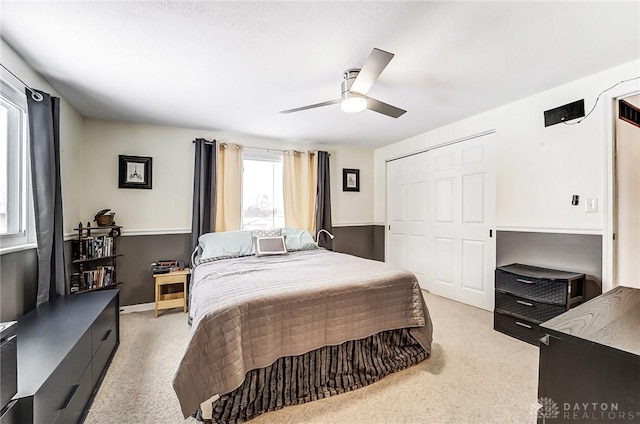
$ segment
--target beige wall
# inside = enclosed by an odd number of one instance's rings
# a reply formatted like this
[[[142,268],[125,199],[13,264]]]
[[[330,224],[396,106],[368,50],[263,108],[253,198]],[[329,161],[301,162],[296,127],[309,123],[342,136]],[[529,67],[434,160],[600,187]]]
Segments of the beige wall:
[[[61,178],[64,219],[64,234],[73,234],[73,229],[80,220],[80,201],[83,195],[82,190],[81,166],[83,155],[83,118],[65,99],[61,98],[60,127],[61,159]],[[31,87],[47,92],[54,96],[61,96],[52,87],[24,62],[21,57],[2,40],[0,40],[0,57],[3,64],[27,84]],[[2,77],[22,91],[23,87],[21,83],[0,67]]]
[[[505,230],[602,234],[605,218],[603,212],[605,181],[605,140],[602,101],[585,121],[577,125],[560,124],[544,128],[543,111],[585,98],[585,107],[588,112],[601,91],[622,80],[635,77],[640,73],[640,60],[582,79],[381,148],[374,151],[374,218],[377,223],[384,223],[386,214],[386,175],[385,160],[491,130],[496,131],[496,225]],[[589,196],[599,200],[598,213],[585,213],[584,203]],[[579,206],[571,206],[571,197],[575,193],[583,200]]]
[[[116,212],[116,222],[125,227],[125,234],[145,234],[187,232],[191,229],[191,218],[194,150],[192,140],[196,138],[216,139],[220,142],[236,143],[248,147],[283,149],[313,149],[320,148],[331,153],[331,168],[332,214],[334,225],[363,225],[373,223],[373,151],[368,150],[285,142],[231,133],[87,119],[85,123],[85,139],[82,166],[83,193],[81,205],[81,213],[85,221],[91,219],[97,210],[109,208]],[[120,154],[153,157],[153,190],[118,189],[118,158]],[[357,168],[361,170],[361,193],[342,192],[341,168]]]
[[[616,231],[615,279],[613,284],[640,288],[640,128],[616,118],[615,130],[616,134],[616,196],[617,200],[616,211]],[[640,95],[624,99],[635,106],[640,106]]]

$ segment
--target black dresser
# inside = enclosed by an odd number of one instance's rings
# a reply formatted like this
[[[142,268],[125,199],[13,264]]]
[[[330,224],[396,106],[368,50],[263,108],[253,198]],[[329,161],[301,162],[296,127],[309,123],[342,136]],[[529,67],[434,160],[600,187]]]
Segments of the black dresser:
[[[106,290],[55,298],[18,320],[17,337],[18,382],[16,394],[0,419],[0,424],[58,424],[77,423],[83,420],[91,400],[97,390],[119,343],[119,290]]]
[[[561,314],[582,301],[585,281],[585,275],[581,273],[576,273],[543,268],[520,264],[513,264],[498,267],[495,272],[495,296],[494,329],[510,336],[538,346],[540,337],[539,325],[544,322]]]
[[[540,330],[542,336],[540,346],[538,397],[545,400],[538,412],[538,423],[640,423],[640,289],[625,287],[617,287],[541,325]]]

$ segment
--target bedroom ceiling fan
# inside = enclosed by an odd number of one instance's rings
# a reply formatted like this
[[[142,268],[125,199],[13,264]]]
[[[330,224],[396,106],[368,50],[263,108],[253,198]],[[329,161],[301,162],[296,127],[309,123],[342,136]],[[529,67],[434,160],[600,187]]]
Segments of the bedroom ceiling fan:
[[[406,111],[373,98],[366,96],[367,93],[394,56],[394,54],[375,48],[374,48],[361,69],[354,68],[346,70],[343,75],[343,80],[341,86],[341,98],[324,102],[301,107],[282,111],[280,113],[286,114],[340,103],[343,111],[351,113],[359,112],[367,109],[395,118],[402,116]]]

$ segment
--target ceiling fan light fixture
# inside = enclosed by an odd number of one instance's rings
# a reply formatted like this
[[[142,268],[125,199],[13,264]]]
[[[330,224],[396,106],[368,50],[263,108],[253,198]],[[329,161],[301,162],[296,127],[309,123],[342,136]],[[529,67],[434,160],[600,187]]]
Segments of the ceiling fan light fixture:
[[[352,94],[347,92],[348,93],[344,93],[341,103],[341,107],[342,111],[349,113],[355,113],[363,111],[367,108],[367,101],[364,96]]]
[[[297,108],[281,111],[280,113],[287,113],[297,112],[340,103],[342,111],[349,113],[356,113],[367,109],[393,118],[397,118],[403,115],[406,111],[396,107],[367,96],[371,87],[394,56],[393,54],[376,48],[374,48],[362,68],[351,68],[346,70],[343,74],[343,80],[341,85],[340,98]]]

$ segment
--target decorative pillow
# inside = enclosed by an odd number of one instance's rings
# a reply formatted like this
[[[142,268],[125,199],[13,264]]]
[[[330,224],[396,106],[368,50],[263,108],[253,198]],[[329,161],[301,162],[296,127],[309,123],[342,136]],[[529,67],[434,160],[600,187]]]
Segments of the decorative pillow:
[[[288,253],[285,243],[285,239],[283,235],[278,237],[255,237],[255,251],[256,256],[277,255],[284,254]]]
[[[286,241],[286,246],[288,251],[292,251],[311,250],[318,249],[318,247],[314,240],[312,235],[308,231],[299,229],[285,228],[282,231]]]
[[[251,233],[252,237],[278,237],[282,235],[282,231],[281,227],[276,229],[264,229],[252,230]]]
[[[215,232],[203,234],[199,238],[199,245],[202,253],[199,258],[200,262],[207,262],[213,260],[224,259],[252,255],[254,253],[252,240],[251,231],[229,231],[227,232]]]

